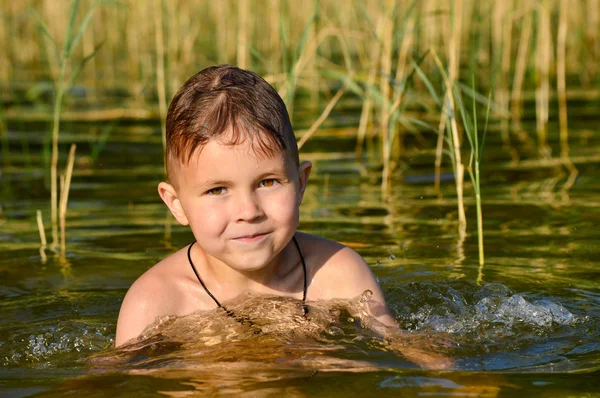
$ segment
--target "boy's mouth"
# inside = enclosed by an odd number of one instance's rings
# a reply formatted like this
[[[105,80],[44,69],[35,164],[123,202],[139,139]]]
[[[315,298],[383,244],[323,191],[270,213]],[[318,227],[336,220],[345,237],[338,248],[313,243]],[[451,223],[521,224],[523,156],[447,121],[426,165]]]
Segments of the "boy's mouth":
[[[264,233],[258,233],[245,235],[237,237],[232,239],[233,241],[242,242],[255,242],[260,240],[267,236],[270,233],[266,232]]]

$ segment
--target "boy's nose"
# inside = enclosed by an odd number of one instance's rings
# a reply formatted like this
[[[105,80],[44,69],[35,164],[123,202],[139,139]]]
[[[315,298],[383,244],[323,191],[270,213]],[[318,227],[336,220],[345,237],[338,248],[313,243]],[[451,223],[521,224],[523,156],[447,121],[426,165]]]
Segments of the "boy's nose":
[[[238,221],[252,222],[264,216],[264,213],[261,206],[260,207],[259,199],[255,193],[249,193],[245,194],[240,195],[236,204],[237,210],[236,217]]]

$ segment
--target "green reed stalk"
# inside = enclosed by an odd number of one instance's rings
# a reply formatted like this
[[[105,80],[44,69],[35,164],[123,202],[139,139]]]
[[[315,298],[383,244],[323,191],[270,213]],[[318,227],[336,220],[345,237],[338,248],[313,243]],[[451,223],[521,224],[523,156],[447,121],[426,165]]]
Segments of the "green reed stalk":
[[[452,162],[455,178],[455,182],[457,198],[458,226],[459,237],[464,240],[466,229],[466,218],[463,194],[464,172],[464,166],[462,162],[460,149],[461,145],[455,111],[454,97],[453,93],[457,90],[455,81],[446,72],[440,59],[434,51],[433,56],[439,70],[443,77],[446,91],[442,111],[442,117],[446,118],[445,127],[448,137],[446,138],[450,149]]]
[[[477,121],[476,100],[475,96],[472,97],[473,101],[472,108],[472,125],[459,91],[455,85],[454,95],[460,111],[466,136],[471,148],[471,154],[469,164],[467,168],[474,189],[476,201],[477,221],[478,246],[479,252],[479,265],[484,266],[483,223],[481,200],[480,168],[487,129],[491,104],[491,96],[488,100],[485,127],[480,147]],[[472,79],[472,87],[474,93],[475,91],[474,76]]]
[[[70,67],[74,50],[82,37],[93,16],[95,9],[103,2],[99,0],[95,2],[75,32],[75,22],[79,6],[79,0],[72,0],[69,20],[62,49],[59,53],[57,44],[47,26],[38,13],[34,11],[39,26],[51,45],[51,52],[58,62],[59,67],[58,74],[55,78],[55,90],[52,125],[52,148],[50,176],[51,180],[51,195],[52,249],[56,250],[59,242],[58,229],[58,180],[57,176],[58,160],[58,148],[61,110],[65,93],[73,86],[75,80],[87,62],[95,56],[101,46],[96,46],[93,52],[86,56],[77,67],[67,76],[67,71]]]
[[[287,76],[285,96],[284,96],[286,105],[291,118],[292,118],[295,93],[298,79],[304,62],[301,62],[311,30],[311,28],[315,22],[318,16],[318,9],[316,9],[309,19],[305,26],[301,37],[294,52],[292,61],[287,72]],[[317,46],[313,46],[314,50],[316,51]],[[284,30],[282,26],[282,33]]]

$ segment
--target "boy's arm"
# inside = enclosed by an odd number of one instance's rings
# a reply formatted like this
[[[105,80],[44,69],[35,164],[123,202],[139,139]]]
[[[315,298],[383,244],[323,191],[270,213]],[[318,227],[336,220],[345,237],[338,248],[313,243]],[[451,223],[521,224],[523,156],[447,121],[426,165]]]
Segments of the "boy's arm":
[[[370,291],[373,294],[366,304],[366,308],[371,316],[387,326],[398,326],[386,304],[382,291],[373,273],[363,258],[353,250],[347,247],[344,247],[335,253],[330,260],[330,265],[324,279],[328,281],[329,298],[336,298],[349,299],[354,298],[362,294],[366,291]]]
[[[438,347],[429,339],[417,338],[400,330],[396,321],[386,304],[382,291],[375,277],[362,257],[350,248],[345,247],[333,256],[333,275],[330,275],[334,284],[338,285],[337,293],[339,298],[356,298],[367,290],[372,291],[372,296],[365,304],[363,309],[379,322],[370,322],[367,326],[387,339],[389,348],[399,351],[407,359],[426,369],[446,369],[452,366],[452,360],[436,352]]]
[[[161,282],[152,277],[144,275],[131,286],[126,295],[121,306],[117,323],[115,346],[117,347],[130,340],[138,337],[149,324],[153,323],[162,312],[160,306],[162,286]]]

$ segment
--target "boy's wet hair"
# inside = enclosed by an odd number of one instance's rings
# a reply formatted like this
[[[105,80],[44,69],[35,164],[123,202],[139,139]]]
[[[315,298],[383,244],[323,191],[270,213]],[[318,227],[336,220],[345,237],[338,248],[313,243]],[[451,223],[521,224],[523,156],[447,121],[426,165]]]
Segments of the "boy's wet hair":
[[[225,139],[224,133],[231,132],[225,143],[231,145],[237,145],[249,139],[256,153],[267,156],[272,156],[283,150],[287,151],[297,166],[299,162],[297,143],[291,125],[288,113],[284,103],[273,87],[257,74],[228,65],[223,65],[206,68],[190,78],[180,89],[174,97],[169,107],[166,123],[166,163],[169,180],[173,183],[173,169],[178,163],[187,164],[195,150],[202,147],[213,139]]]

